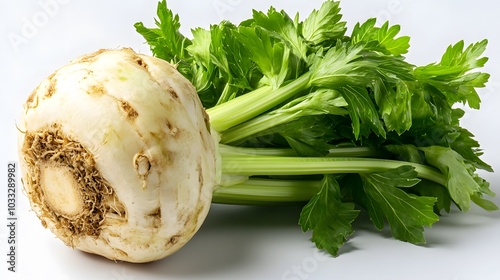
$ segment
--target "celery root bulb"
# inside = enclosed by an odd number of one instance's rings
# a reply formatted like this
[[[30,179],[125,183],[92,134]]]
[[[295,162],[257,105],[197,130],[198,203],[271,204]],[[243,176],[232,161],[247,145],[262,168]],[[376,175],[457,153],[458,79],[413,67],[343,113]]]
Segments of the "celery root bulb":
[[[18,124],[20,132],[19,147],[23,185],[33,210],[44,225],[69,246],[114,260],[133,262],[148,262],[166,257],[184,245],[200,227],[208,212],[214,187],[217,183],[217,166],[216,136],[211,133],[208,118],[193,86],[168,62],[152,57],[136,53],[130,49],[102,50],[80,57],[53,73],[36,88],[25,103],[22,116]]]

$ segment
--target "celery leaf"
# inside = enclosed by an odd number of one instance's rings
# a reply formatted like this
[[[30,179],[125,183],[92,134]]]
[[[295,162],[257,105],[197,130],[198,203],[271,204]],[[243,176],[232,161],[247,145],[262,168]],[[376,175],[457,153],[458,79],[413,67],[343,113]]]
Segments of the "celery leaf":
[[[360,175],[363,182],[363,188],[370,202],[368,209],[370,217],[376,217],[376,227],[382,229],[383,225],[380,221],[380,217],[385,217],[390,225],[392,234],[394,238],[416,244],[425,243],[425,239],[423,234],[424,226],[430,226],[440,218],[432,211],[437,198],[432,197],[418,196],[405,192],[402,188],[408,188],[417,184],[420,180],[416,178],[417,173],[412,166],[402,166],[398,168],[383,172],[378,172],[363,174]]]
[[[291,55],[288,47],[280,41],[276,41],[265,32],[263,30],[252,27],[241,26],[233,34],[249,51],[251,60],[257,64],[261,71],[267,79],[269,84],[274,88],[278,88],[286,79],[291,69],[289,61],[290,55]]]
[[[305,61],[307,61],[308,52],[309,48],[305,40],[301,35],[298,28],[298,23],[294,22],[285,11],[278,12],[274,7],[271,7],[266,14],[259,11],[253,11],[253,19],[256,26],[260,27],[269,32],[270,36],[274,37],[286,44],[295,55]]]
[[[321,189],[304,207],[300,215],[299,223],[304,232],[312,229],[312,240],[319,249],[325,250],[334,256],[338,255],[339,248],[346,242],[348,236],[354,233],[351,223],[357,218],[359,211],[354,209],[354,204],[342,202],[339,184],[332,175],[325,175],[321,183]]]
[[[381,52],[382,51],[388,54],[399,55],[404,54],[408,52],[410,38],[407,36],[396,37],[400,30],[400,25],[394,25],[390,27],[388,22],[386,22],[380,27],[375,27],[376,19],[372,17],[362,24],[358,23],[354,27],[351,36],[352,43],[363,42],[375,42]]]
[[[331,44],[342,38],[344,36],[346,29],[346,23],[341,21],[342,16],[340,13],[340,2],[328,0],[323,3],[319,10],[313,10],[307,18],[305,19],[301,25],[302,36],[308,41],[316,45],[325,44],[323,43]]]
[[[432,165],[439,169],[447,178],[446,186],[454,202],[459,206],[461,210],[465,211],[470,208],[471,200],[471,196],[480,191],[481,187],[471,175],[463,158],[457,152],[450,148],[438,146],[431,146],[427,147],[418,148],[425,153],[426,160]]]
[[[157,7],[157,19],[155,19],[156,28],[146,28],[141,21],[134,24],[136,31],[144,37],[149,45],[154,56],[161,58],[177,65],[177,69],[184,75],[190,77],[190,66],[191,58],[185,48],[190,45],[191,41],[179,32],[180,26],[179,16],[174,14],[167,6],[166,0],[162,0]]]
[[[484,87],[489,78],[489,74],[480,72],[471,72],[471,70],[482,67],[487,62],[488,58],[484,57],[480,57],[485,50],[487,45],[487,40],[485,40],[470,45],[464,49],[464,41],[460,41],[454,45],[449,46],[443,55],[440,62],[418,67],[415,70],[415,75],[418,80],[431,90],[437,91],[444,96],[448,103],[451,105],[457,102],[467,103],[472,108],[479,109],[480,102],[480,98],[476,90],[477,87]]]

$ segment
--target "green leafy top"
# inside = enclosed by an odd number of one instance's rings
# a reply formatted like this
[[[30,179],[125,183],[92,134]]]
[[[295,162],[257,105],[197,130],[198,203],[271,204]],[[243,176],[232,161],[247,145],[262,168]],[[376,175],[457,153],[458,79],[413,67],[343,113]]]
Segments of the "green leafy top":
[[[167,6],[164,0],[158,4],[156,27],[147,29],[142,23],[135,23],[136,30],[146,39],[154,55],[175,64],[180,72],[193,83],[210,117],[211,126],[221,135],[221,143],[244,149],[266,148],[273,153],[283,148],[295,155],[334,161],[337,147],[360,148],[370,152],[360,154],[369,157],[377,156],[394,161],[400,166],[381,169],[370,158],[365,161],[373,165],[361,172],[348,172],[339,175],[323,174],[320,185],[318,177],[313,177],[321,187],[303,209],[300,218],[302,230],[313,230],[312,241],[319,247],[336,256],[340,247],[353,232],[351,224],[359,212],[355,207],[365,208],[376,228],[381,229],[388,223],[395,238],[414,243],[424,243],[423,229],[437,221],[440,210],[450,211],[453,204],[465,212],[474,203],[489,211],[499,208],[483,196],[493,196],[488,183],[477,174],[477,169],[492,171],[491,167],[480,159],[482,152],[472,133],[459,125],[465,111],[454,106],[459,102],[477,110],[480,106],[479,88],[484,87],[490,75],[477,70],[485,65],[488,59],[482,55],[487,45],[487,39],[467,46],[461,41],[448,47],[438,62],[418,66],[408,63],[404,55],[409,51],[410,37],[399,35],[402,27],[384,22],[380,26],[374,18],[355,24],[349,36],[341,14],[339,1],[327,0],[302,21],[272,7],[267,12],[253,11],[251,18],[236,24],[226,21],[211,25],[209,29],[193,28],[191,40],[181,34],[179,19]],[[252,158],[239,155],[241,167],[251,165]],[[341,158],[347,165],[351,158]],[[279,183],[279,178],[269,178]]]
[[[136,31],[143,35],[155,56],[166,60],[174,64],[178,65],[178,69],[182,74],[190,76],[189,65],[192,60],[186,49],[192,42],[179,32],[180,25],[179,16],[173,14],[173,12],[167,8],[166,0],[163,0],[158,6],[157,11],[158,19],[155,19],[156,28],[147,28],[140,22],[135,24]]]
[[[357,23],[354,27],[351,36],[352,42],[373,42],[378,48],[378,50],[388,54],[401,55],[408,52],[410,36],[396,37],[400,30],[400,26],[398,25],[389,26],[389,22],[386,22],[380,27],[375,26],[376,22],[376,18],[370,18],[364,24]]]
[[[299,24],[299,28],[304,39],[316,46],[322,45],[329,46],[337,40],[342,39],[346,31],[346,23],[341,21],[342,17],[340,13],[340,3],[335,1],[325,1],[319,10],[313,10],[309,16],[303,21],[305,22]]]
[[[443,55],[440,62],[436,64],[435,63],[420,67],[415,68],[415,75],[419,81],[423,83],[425,87],[431,87],[436,89],[443,95],[450,105],[459,102],[467,103],[472,108],[479,109],[480,98],[474,88],[483,87],[489,78],[489,74],[478,72],[468,72],[484,66],[488,59],[485,57],[480,57],[486,48],[487,40],[483,41],[469,45],[464,51],[464,41],[461,41],[449,47]]]

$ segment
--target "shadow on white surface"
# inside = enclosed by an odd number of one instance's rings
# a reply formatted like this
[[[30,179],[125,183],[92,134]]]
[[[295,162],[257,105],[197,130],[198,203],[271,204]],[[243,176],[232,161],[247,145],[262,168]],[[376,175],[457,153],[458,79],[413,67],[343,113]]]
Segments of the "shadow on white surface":
[[[278,232],[300,232],[300,228],[297,223],[301,207],[259,207],[248,207],[213,205],[210,214],[200,230],[188,244],[177,253],[161,261],[150,264],[151,268],[164,275],[189,276],[217,275],[225,271],[242,268],[253,262],[255,257],[262,258],[258,251],[267,233]]]
[[[144,264],[103,262],[101,257],[79,252],[69,252],[68,254],[74,253],[86,263],[84,267],[77,263],[68,263],[75,271],[102,266],[111,273],[104,279],[115,280],[158,279],[222,279],[226,276],[242,273],[256,267],[263,267],[258,263],[272,260],[284,252],[278,252],[273,256],[269,256],[269,250],[262,249],[275,243],[277,249],[293,242],[299,247],[303,245],[312,252],[314,245],[309,241],[310,235],[302,233],[297,223],[302,206],[282,206],[278,207],[214,205],[206,221],[200,230],[186,246],[176,253],[160,261]],[[396,256],[390,254],[394,251],[401,252],[401,246],[408,249],[407,255],[431,254],[437,251],[452,251],[463,246],[474,246],[475,235],[491,236],[499,225],[500,212],[486,212],[475,206],[469,212],[463,213],[455,209],[448,213],[443,213],[440,221],[432,227],[425,230],[427,244],[415,245],[394,240],[387,225],[381,232],[373,226],[366,213],[362,212],[354,224],[356,231],[341,249],[339,257],[328,260],[330,265],[339,265],[350,259],[365,255],[367,250],[383,259],[395,260]],[[276,267],[273,272],[277,277],[281,276],[281,267]],[[284,243],[281,243],[276,235],[282,235]],[[387,246],[387,252],[378,250],[383,246]],[[259,272],[252,271],[252,275],[259,275]],[[273,273],[261,272],[267,276]],[[495,202],[500,204],[496,197]]]
[[[80,252],[69,252],[75,253],[85,262],[87,267],[100,266],[105,265],[109,267],[116,266],[117,275],[122,275],[117,280],[139,279],[133,275],[142,275],[140,279],[161,279],[167,279],[171,277],[205,279],[210,276],[215,276],[244,269],[258,258],[266,257],[259,254],[259,248],[263,242],[263,238],[275,239],[269,236],[269,233],[278,232],[301,236],[306,242],[310,237],[302,233],[297,223],[301,208],[300,206],[280,206],[274,207],[252,206],[237,206],[213,205],[210,213],[199,232],[182,248],[174,254],[162,260],[145,264],[136,264],[120,262],[103,261],[102,257]],[[68,264],[73,266],[74,271],[82,270],[81,264],[72,262]]]

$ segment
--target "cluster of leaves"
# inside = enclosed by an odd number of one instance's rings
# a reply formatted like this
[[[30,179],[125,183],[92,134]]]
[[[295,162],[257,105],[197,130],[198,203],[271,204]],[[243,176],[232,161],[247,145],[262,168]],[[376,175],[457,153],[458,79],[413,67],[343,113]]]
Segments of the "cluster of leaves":
[[[384,153],[384,158],[401,160],[409,163],[395,169],[357,174],[324,175],[320,190],[303,209],[300,220],[303,231],[312,230],[315,244],[334,255],[353,231],[351,224],[359,214],[356,205],[365,209],[376,227],[381,230],[387,221],[395,238],[414,243],[424,243],[423,228],[436,222],[441,211],[450,211],[452,204],[465,211],[470,208],[472,202],[489,211],[498,209],[482,195],[494,196],[487,182],[476,174],[476,169],[493,170],[479,158],[482,153],[472,134],[458,123],[465,111],[454,107],[458,103],[468,104],[472,108],[479,109],[480,99],[476,89],[484,86],[490,75],[475,70],[486,64],[487,58],[481,56],[487,45],[486,40],[467,46],[462,41],[450,46],[438,62],[423,66],[415,66],[406,61],[404,55],[408,52],[410,37],[398,35],[401,27],[386,22],[378,27],[375,18],[356,24],[349,35],[340,13],[340,2],[328,0],[300,22],[298,14],[293,18],[284,11],[279,11],[271,7],[267,12],[254,11],[251,18],[236,25],[226,20],[207,29],[193,28],[191,39],[181,34],[179,19],[168,7],[165,0],[158,4],[156,27],[148,28],[141,23],[135,23],[136,31],[144,36],[154,55],[177,65],[178,70],[194,84],[205,107],[216,110],[237,97],[252,94],[258,97],[275,96],[277,101],[266,107],[250,103],[241,105],[252,109],[255,105],[254,115],[221,131],[223,143],[242,146],[277,147],[293,148],[298,155],[311,157],[326,156],[332,148],[339,146],[367,146]],[[442,173],[444,181],[422,179],[411,163],[429,165]]]

